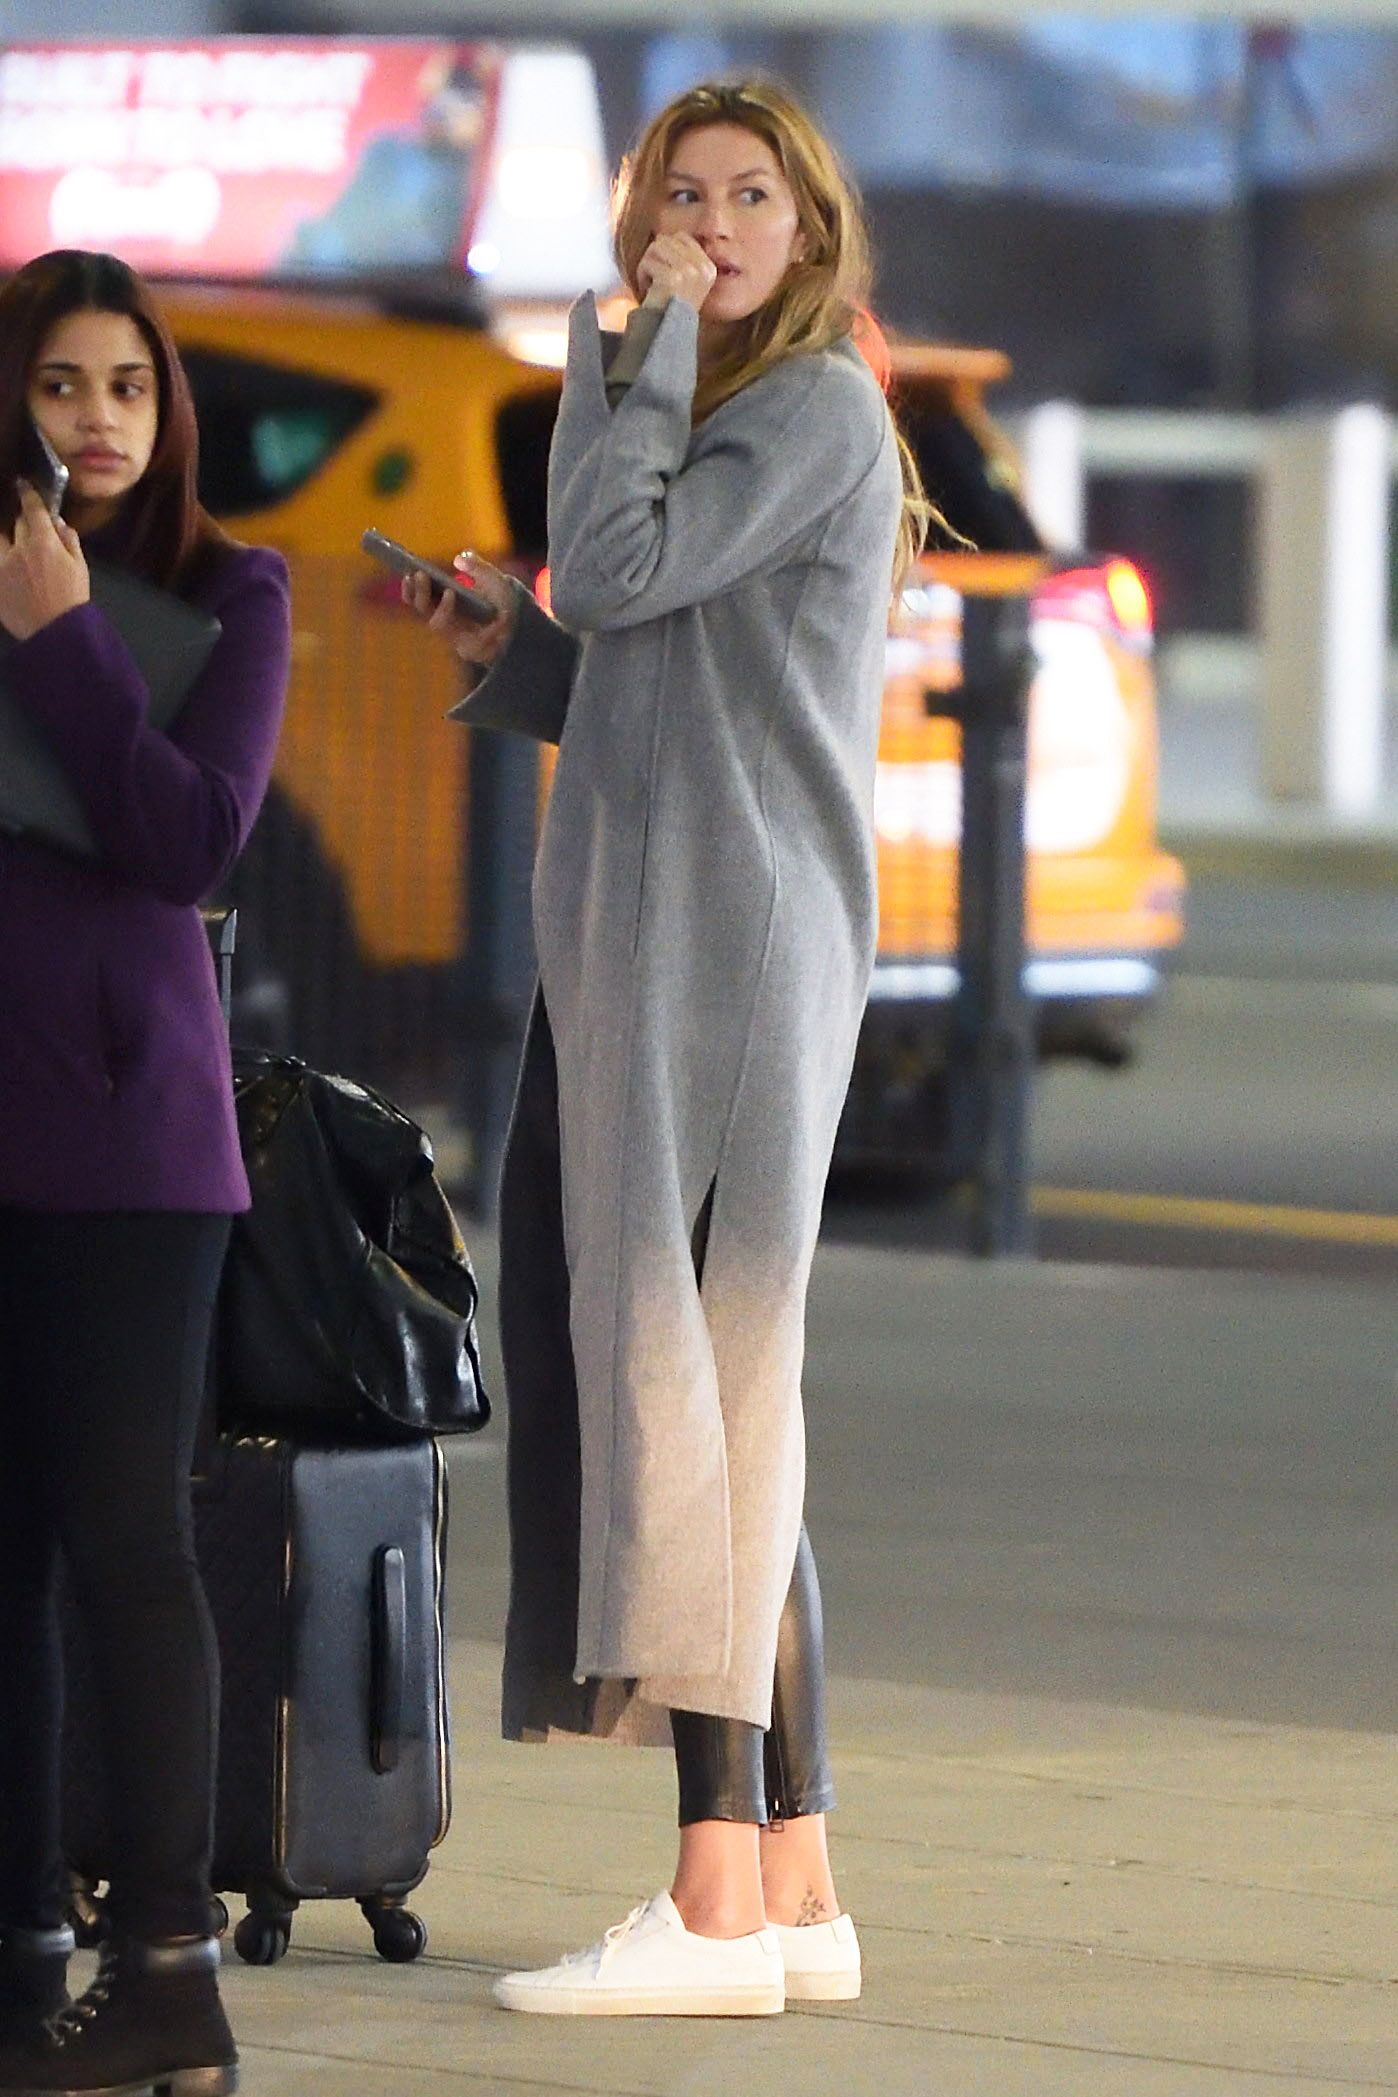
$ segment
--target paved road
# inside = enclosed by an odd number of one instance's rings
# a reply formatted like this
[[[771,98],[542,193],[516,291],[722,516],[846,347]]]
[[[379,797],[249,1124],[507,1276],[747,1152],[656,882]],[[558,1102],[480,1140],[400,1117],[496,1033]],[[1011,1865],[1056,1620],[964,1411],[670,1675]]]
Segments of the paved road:
[[[901,1251],[935,1236],[926,1203],[831,1203],[813,1280],[805,1389],[810,1455],[807,1513],[823,1573],[835,1748],[845,1801],[837,1826],[841,1871],[869,1947],[870,1988],[855,2012],[782,2031],[760,2061],[740,2034],[603,2034],[501,2033],[480,2010],[486,1965],[583,1937],[668,1855],[671,1773],[647,1758],[503,1751],[489,1741],[505,1580],[501,1427],[453,1450],[452,1621],[457,1640],[459,1835],[422,1902],[447,1957],[439,2025],[454,2079],[394,2082],[402,2091],[487,2086],[638,2093],[809,2087],[900,2097],[939,2086],[1000,2097],[1208,2097],[1398,2089],[1392,1859],[1398,1561],[1392,1479],[1398,1464],[1398,1250],[1339,1242],[1045,1220],[1043,1236],[1074,1259],[989,1263]],[[1398,984],[1381,915],[1205,896],[1187,965],[1134,1072],[1055,1071],[1040,1101],[1035,1140],[1042,1183],[1394,1216]],[[346,1998],[346,2030],[363,2023],[362,2057],[382,2058],[383,2032]],[[430,2057],[431,2003],[401,2041]],[[478,1239],[487,1306],[494,1302],[493,1246]]]
[[[806,1386],[810,1455],[808,1510],[825,1592],[841,1882],[867,1947],[865,1999],[766,2031],[558,2029],[552,2020],[492,2020],[485,1992],[492,1971],[587,1941],[670,1868],[674,1781],[667,1760],[604,1749],[504,1749],[492,1740],[504,1581],[501,1431],[453,1449],[452,1608],[458,1822],[419,1900],[432,1925],[435,1963],[407,1976],[366,1970],[356,1916],[316,1910],[298,1927],[319,1964],[238,1979],[266,2094],[469,2091],[664,2097],[807,2090],[861,2097],[1281,2097],[1398,2090],[1393,1873],[1398,1547],[1391,1482],[1398,1455],[1397,1359],[1389,1287],[1314,1277],[977,1262],[826,1244],[815,1262]],[[487,1304],[495,1299],[489,1242],[480,1247]]]
[[[746,2097],[790,2090],[869,2097],[1320,2097],[1398,2090],[1398,1921],[1393,1884],[1398,1546],[1391,1481],[1398,1458],[1397,1361],[1389,1285],[1308,1277],[969,1261],[825,1244],[816,1257],[808,1352],[809,1514],[825,1591],[840,1882],[866,1946],[864,1998],[760,2023],[507,2018],[490,2008],[492,1976],[592,1940],[671,1869],[674,1797],[669,1759],[602,1748],[518,1749],[494,1739],[504,1578],[502,1422],[451,1449],[450,1603],[456,1823],[413,1902],[432,1928],[429,1958],[409,1969],[374,1962],[351,1903],[308,1903],[282,1966],[227,1974],[230,2003],[258,2097]],[[494,1358],[495,1260],[488,1234],[474,1231]]]
[[[403,2093],[470,2086],[659,2093],[808,2086],[898,2097],[938,2086],[1002,2097],[1203,2097],[1398,2089],[1392,1872],[1398,1548],[1391,1483],[1398,1460],[1398,1363],[1391,1250],[1098,1224],[1099,1264],[923,1258],[898,1249],[933,1236],[926,1204],[832,1202],[814,1275],[805,1388],[810,1448],[808,1511],[825,1587],[834,1734],[846,1805],[838,1824],[842,1873],[869,1945],[870,1987],[857,2011],[750,2041],[742,2034],[502,2032],[480,2009],[488,1965],[582,1937],[632,1890],[642,1850],[666,1868],[671,1778],[648,1758],[507,1752],[489,1741],[506,1569],[500,1425],[453,1450],[452,1596],[458,1676],[458,1835],[422,1899],[448,1961],[436,2000],[397,2009],[402,2057],[450,2061],[449,2077],[394,2080]],[[1036,1163],[1046,1185],[1238,1197],[1296,1208],[1398,1213],[1393,1144],[1398,995],[1382,918],[1332,916],[1321,939],[1296,940],[1294,912],[1206,897],[1187,967],[1133,1073],[1054,1072],[1039,1105]],[[370,2013],[344,1986],[344,2057],[315,2088],[354,2090],[347,2058],[383,2059],[397,1994],[381,1979]],[[279,2012],[276,1977],[259,1994],[269,2065],[305,2043],[299,1996]],[[338,1946],[353,1922],[315,1916],[307,1940]],[[494,1247],[475,1232],[487,1306],[494,1303]],[[1328,1272],[1221,1272],[1218,1267],[1287,1264]]]
[[[1137,1062],[1120,1073],[1060,1062],[1041,1074],[1033,1115],[1033,1177],[1047,1190],[1106,1190],[1150,1197],[1189,1197],[1307,1211],[1359,1213],[1389,1220],[1366,1242],[1322,1220],[1293,1229],[1249,1230],[1233,1217],[1223,1229],[1183,1229],[1147,1204],[1134,1219],[1047,1214],[1040,1219],[1040,1251],[1050,1257],[1128,1260],[1153,1265],[1237,1265],[1340,1274],[1398,1274],[1398,1015],[1398,905],[1384,892],[1260,888],[1201,881],[1192,898],[1191,934],[1163,1003],[1148,1025]],[[886,1198],[836,1199],[828,1206],[827,1231],[834,1238],[903,1245],[956,1242],[956,1216],[903,1190]]]
[[[1398,1567],[1392,1480],[1398,1468],[1398,1329],[1388,1280],[971,1261],[828,1243],[819,1254],[812,1289],[805,1393],[810,1439],[809,1513],[827,1584],[831,1664],[836,1672],[949,1689],[1089,1700],[1248,1720],[1398,1732],[1398,1675],[1391,1664]],[[506,1584],[500,1431],[493,1425],[482,1439],[455,1445],[455,1629],[480,1639],[499,1635]],[[486,1305],[494,1305],[494,1252],[480,1246]]]

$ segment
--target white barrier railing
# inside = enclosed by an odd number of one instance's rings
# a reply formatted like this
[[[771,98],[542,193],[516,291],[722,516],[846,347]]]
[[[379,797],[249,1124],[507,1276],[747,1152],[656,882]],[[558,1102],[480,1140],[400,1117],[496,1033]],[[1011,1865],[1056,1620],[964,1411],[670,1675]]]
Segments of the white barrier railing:
[[[1054,400],[1028,411],[1019,427],[1028,506],[1048,544],[1069,552],[1084,544],[1087,484],[1092,477],[1247,478],[1256,484],[1257,638],[1260,652],[1262,784],[1276,800],[1311,803],[1340,818],[1359,819],[1375,810],[1383,790],[1389,635],[1390,482],[1398,468],[1398,440],[1391,417],[1368,403],[1263,417],[1221,412],[1090,409]]]

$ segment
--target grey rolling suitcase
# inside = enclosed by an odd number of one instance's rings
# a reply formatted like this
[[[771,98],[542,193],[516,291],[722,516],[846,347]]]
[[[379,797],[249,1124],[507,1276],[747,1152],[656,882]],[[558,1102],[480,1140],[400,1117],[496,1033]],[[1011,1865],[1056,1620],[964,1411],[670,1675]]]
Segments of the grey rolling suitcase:
[[[443,1606],[447,1506],[445,1464],[436,1443],[309,1446],[274,1437],[218,1436],[194,1485],[198,1554],[217,1630],[222,1666],[222,1699],[213,1874],[217,1890],[244,1894],[249,1908],[233,1934],[237,1951],[249,1963],[273,1963],[288,1949],[295,1910],[305,1899],[352,1898],[360,1904],[382,1957],[399,1962],[416,1958],[427,1942],[424,1924],[403,1904],[448,1828],[451,1804]],[[106,1874],[108,1849],[100,1754],[80,1623],[68,1612],[69,1698],[65,1742],[65,1846],[73,1874],[75,1918],[90,1942],[103,1926],[96,1890]]]

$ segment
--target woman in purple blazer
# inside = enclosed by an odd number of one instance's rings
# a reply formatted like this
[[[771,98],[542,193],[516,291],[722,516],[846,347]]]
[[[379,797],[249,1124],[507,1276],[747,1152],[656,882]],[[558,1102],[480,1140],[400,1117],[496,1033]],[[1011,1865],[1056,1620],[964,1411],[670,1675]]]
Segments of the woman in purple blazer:
[[[66,250],[32,261],[0,291],[0,623],[9,635],[0,681],[57,758],[88,819],[98,857],[77,859],[28,835],[0,834],[0,1682],[0,2091],[98,2092],[158,2085],[184,2097],[213,2097],[236,2086],[236,2054],[217,1994],[209,1878],[218,1688],[217,1652],[193,1551],[189,1477],[215,1295],[232,1215],[249,1202],[234,1121],[227,1042],[200,905],[242,848],[268,783],[290,659],[288,585],[280,556],[231,542],[197,504],[194,408],[175,348],[142,283],[116,258]],[[66,2008],[67,1904],[59,1822],[61,1676],[54,1582],[61,1554],[89,1633],[100,1700],[113,1820],[112,1935],[92,1990]],[[166,734],[147,725],[144,678],[117,628],[90,599],[88,557],[124,568],[218,618],[222,634]],[[22,475],[32,454],[31,416],[71,473],[63,520],[56,523]]]

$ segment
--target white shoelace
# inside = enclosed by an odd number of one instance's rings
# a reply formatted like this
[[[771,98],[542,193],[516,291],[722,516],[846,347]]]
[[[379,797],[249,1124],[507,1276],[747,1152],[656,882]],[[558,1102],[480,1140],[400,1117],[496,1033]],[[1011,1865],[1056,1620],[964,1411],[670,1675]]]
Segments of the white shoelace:
[[[608,1929],[600,1940],[584,1950],[564,1956],[559,1965],[568,1968],[591,1965],[596,1973],[600,1973],[609,1959],[649,1908],[649,1902],[643,1902],[635,1907],[624,1920]]]

